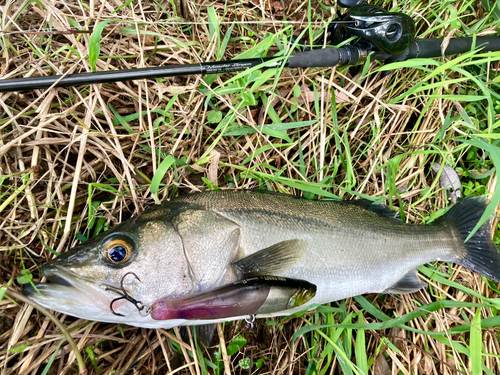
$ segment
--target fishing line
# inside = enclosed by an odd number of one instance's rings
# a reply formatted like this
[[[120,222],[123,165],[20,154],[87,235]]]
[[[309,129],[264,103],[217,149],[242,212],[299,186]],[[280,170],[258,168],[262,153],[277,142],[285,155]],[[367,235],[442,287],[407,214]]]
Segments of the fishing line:
[[[0,36],[17,35],[21,34],[42,35],[53,35],[76,34],[89,34],[93,32],[94,26],[90,26],[90,30],[85,30],[75,27],[71,27],[59,29],[44,28],[12,31],[0,30]],[[317,21],[313,21],[309,22],[305,21],[290,21],[269,20],[265,21],[222,21],[217,23],[220,25],[270,25],[291,25],[324,25],[333,23],[344,24],[353,24],[355,21],[325,21],[321,22]],[[188,26],[193,25],[206,25],[210,22],[192,21],[167,21],[163,22],[159,21],[153,21],[148,23],[155,26],[182,25]],[[114,25],[133,26],[143,23],[142,21],[137,23],[124,21],[126,22],[122,22],[114,23]],[[103,21],[95,20],[101,22]]]
[[[46,28],[10,31],[0,30],[0,36],[24,34],[42,35],[63,34],[67,33],[72,34],[87,34],[92,33],[94,27],[90,27],[90,30],[83,30],[76,27],[70,27],[62,29],[54,29]],[[351,24],[355,21],[310,21],[312,22],[304,21],[290,21],[268,20],[263,21],[222,21],[217,23],[220,25],[270,25],[270,26],[278,24],[291,25],[289,24],[298,25],[324,25],[332,22],[342,24]],[[153,21],[148,23],[155,26],[182,25],[188,26],[193,25],[207,25],[209,22],[193,21],[167,21],[163,22],[159,21]],[[114,23],[114,25],[133,26],[144,22],[143,21],[136,23],[126,21],[122,22]],[[95,20],[101,22],[103,21],[97,20]]]

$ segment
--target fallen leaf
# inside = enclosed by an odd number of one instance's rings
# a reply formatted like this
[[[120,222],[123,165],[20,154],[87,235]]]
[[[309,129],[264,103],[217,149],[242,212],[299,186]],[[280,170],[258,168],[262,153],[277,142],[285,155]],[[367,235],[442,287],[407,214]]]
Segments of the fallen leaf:
[[[204,173],[207,170],[199,165],[195,164],[191,164],[190,167],[191,168],[197,171],[198,172]]]
[[[304,104],[304,98],[306,103],[314,102],[315,98],[315,94],[313,90],[309,89],[309,88],[306,84],[302,84],[300,87],[301,91],[301,94],[299,98],[296,99],[299,104]],[[323,94],[327,94],[324,91]]]
[[[343,92],[336,90],[335,91],[335,99],[336,103],[350,103],[351,101],[351,99]]]
[[[210,162],[207,175],[207,179],[213,184],[217,186],[218,184],[217,178],[218,176],[218,171],[219,165],[218,165],[220,158],[220,153],[213,149],[210,153],[209,158],[210,156]]]
[[[162,83],[156,83],[155,86],[156,90],[162,94],[165,93],[173,94],[172,95],[185,93],[197,90],[197,86],[193,85],[183,86],[179,86]]]
[[[254,109],[252,109],[248,112],[247,113],[250,121],[251,120],[256,120],[261,110],[262,109],[256,108]]]
[[[274,11],[278,12],[281,11],[282,11],[286,8],[283,5],[280,1],[276,1],[272,3],[272,8],[273,6]]]
[[[373,366],[373,374],[376,375],[391,375],[391,370],[386,359],[385,358],[384,354],[385,350],[380,352],[380,353],[375,360]]]
[[[435,366],[433,364],[432,360],[427,356],[425,356],[424,359],[424,365],[425,373],[430,374],[434,372],[433,370],[435,370]]]
[[[404,339],[406,338],[405,335],[405,331],[402,329],[398,327],[392,327],[389,332],[390,340],[399,350],[403,350],[407,345]],[[397,338],[401,338],[403,340],[401,340]]]

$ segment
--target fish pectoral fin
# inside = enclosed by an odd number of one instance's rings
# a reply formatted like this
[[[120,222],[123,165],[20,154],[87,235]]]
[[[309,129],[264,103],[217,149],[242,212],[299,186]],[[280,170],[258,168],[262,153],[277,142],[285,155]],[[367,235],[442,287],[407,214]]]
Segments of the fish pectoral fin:
[[[395,284],[386,290],[385,289],[384,293],[397,294],[404,294],[413,293],[427,286],[426,282],[423,282],[418,278],[416,270],[412,270],[405,275]]]
[[[304,256],[306,245],[304,241],[299,239],[293,239],[280,242],[237,261],[232,262],[231,264],[233,268],[244,276],[253,275],[276,275],[293,265]]]

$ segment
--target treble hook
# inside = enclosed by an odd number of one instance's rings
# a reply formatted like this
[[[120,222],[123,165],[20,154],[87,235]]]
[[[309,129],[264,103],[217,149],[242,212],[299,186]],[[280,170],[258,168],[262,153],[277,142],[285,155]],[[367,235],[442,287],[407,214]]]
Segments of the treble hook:
[[[125,277],[131,274],[140,282],[141,282],[140,278],[133,272],[128,272],[121,278],[120,286],[121,292],[116,290],[112,288],[107,288],[104,290],[114,292],[120,295],[120,297],[113,299],[110,304],[110,308],[111,312],[115,315],[124,317],[125,315],[115,312],[113,308],[113,304],[117,301],[124,299],[132,303],[138,310],[141,316],[145,316],[149,315],[151,311],[151,307],[143,304],[142,302],[135,299],[127,293],[125,289],[123,284]],[[143,312],[144,308],[146,310]]]

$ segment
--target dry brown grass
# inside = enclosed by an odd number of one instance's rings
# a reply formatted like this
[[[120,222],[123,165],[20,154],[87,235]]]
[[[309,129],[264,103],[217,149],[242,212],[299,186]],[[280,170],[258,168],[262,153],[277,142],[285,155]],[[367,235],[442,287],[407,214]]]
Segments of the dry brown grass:
[[[428,95],[408,97],[395,104],[390,102],[426,75],[415,69],[402,70],[385,77],[378,73],[360,81],[361,68],[344,69],[284,70],[273,93],[266,93],[283,122],[291,122],[287,113],[291,104],[299,107],[296,121],[320,120],[312,126],[287,131],[293,144],[260,133],[217,138],[216,125],[207,123],[206,95],[199,90],[202,77],[196,76],[170,78],[164,83],[138,81],[73,89],[64,88],[0,94],[0,174],[2,178],[0,211],[0,284],[12,281],[12,288],[21,289],[16,279],[24,265],[38,278],[38,267],[55,257],[49,248],[61,253],[77,243],[76,232],[87,234],[89,183],[103,183],[120,191],[120,196],[93,187],[92,200],[98,203],[98,216],[106,218],[106,226],[112,226],[154,204],[148,187],[159,163],[154,154],[171,155],[186,162],[165,174],[159,200],[205,188],[202,177],[223,188],[254,188],[267,181],[268,187],[284,192],[301,193],[287,179],[332,185],[328,192],[348,197],[350,191],[378,197],[387,195],[388,175],[394,179],[408,222],[428,221],[430,213],[447,205],[445,192],[440,189],[429,166],[443,157],[473,173],[485,173],[465,159],[466,151],[454,151],[459,145],[452,137],[468,130],[455,121],[436,150],[434,141],[449,112],[455,117],[467,103],[441,97],[431,101]],[[176,24],[171,2],[138,1],[110,16],[124,1],[90,1],[89,6],[74,1],[54,2],[3,2],[2,29],[10,31],[52,27],[63,30],[71,27],[70,18],[85,32],[100,19],[120,19],[122,23],[109,23],[103,35],[98,70],[193,63],[214,60],[217,50],[208,38],[207,7],[214,7],[221,20],[224,13],[223,35],[233,20],[245,25],[236,26],[224,57],[229,60],[269,33],[276,33],[288,26],[281,13],[288,13],[296,34],[307,27],[308,1],[273,2],[268,7],[257,1],[228,4],[222,1],[181,2],[190,24]],[[89,374],[160,374],[172,371],[169,338],[180,345],[187,363],[177,371],[199,375],[202,371],[198,362],[186,353],[193,347],[180,341],[179,331],[149,330],[81,320],[58,314],[59,319],[67,326],[81,351],[93,349],[100,371],[87,361]],[[336,356],[326,368],[328,342],[306,335],[291,343],[292,334],[310,322],[321,323],[321,316],[311,313],[300,319],[290,319],[275,325],[260,324],[251,331],[240,322],[219,326],[209,351],[212,355],[220,344],[223,349],[239,333],[249,341],[237,356],[223,355],[225,370],[231,373],[248,373],[237,365],[240,358],[265,359],[260,374],[304,374],[311,356],[317,359],[317,367],[335,375],[342,372]],[[427,335],[396,329],[366,332],[366,352],[376,374],[452,374],[467,373],[469,357]],[[3,78],[91,71],[87,57],[89,34],[73,33],[3,35],[0,72]],[[19,305],[5,298],[0,302],[0,374],[40,374],[64,337],[49,320],[28,305]],[[408,313],[443,296],[450,301],[482,303],[482,298],[427,279],[433,288],[434,296],[427,289],[409,296],[367,296],[377,308],[392,317]],[[423,331],[441,331],[469,323],[477,308],[444,308],[411,320],[408,326]],[[486,368],[500,374],[498,329],[493,327],[482,329]],[[452,278],[488,299],[499,297],[478,275],[457,267]],[[64,340],[48,373],[73,374],[77,372],[74,354]],[[266,108],[255,106],[248,111],[236,110],[235,123],[252,127],[273,123]],[[215,94],[211,103],[225,114],[234,108],[235,94]],[[129,123],[133,134],[114,122],[110,105],[122,116],[143,113]],[[157,129],[158,114],[153,110],[162,109],[176,95],[169,117]],[[437,88],[433,94],[460,94],[460,84]],[[352,298],[344,302],[346,312],[358,312],[363,308]],[[330,12],[313,2],[314,14],[326,20]],[[469,26],[486,14],[478,5],[478,14],[463,18]],[[431,13],[425,5],[415,6],[414,19]],[[468,333],[449,335],[452,341],[467,344]],[[388,174],[387,162],[402,154],[401,162]],[[422,29],[439,25],[439,19],[428,16],[429,25],[420,21]],[[483,308],[483,319],[497,315],[493,309]],[[292,87],[302,87],[302,96],[295,100]],[[495,191],[494,172],[485,190]],[[499,62],[493,61],[488,67],[493,78]],[[378,320],[364,311],[365,324]],[[329,108],[333,92],[336,97],[336,111]],[[351,171],[340,162],[349,155]],[[276,168],[284,170],[278,179],[272,179]],[[314,101],[313,86],[323,100]],[[215,83],[224,83],[230,76],[220,76]],[[138,31],[147,31],[162,35],[156,38]],[[265,152],[255,154],[262,146],[271,146]],[[305,161],[301,164],[299,138]],[[382,344],[385,336],[394,346]],[[442,76],[436,76],[429,83],[439,82]],[[123,26],[136,33],[124,34]],[[273,87],[268,81],[261,91]],[[450,17],[443,10],[439,17]],[[268,55],[279,50],[273,46]]]

